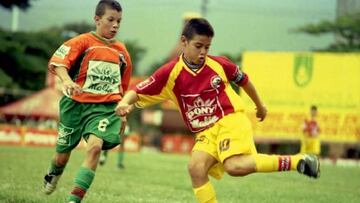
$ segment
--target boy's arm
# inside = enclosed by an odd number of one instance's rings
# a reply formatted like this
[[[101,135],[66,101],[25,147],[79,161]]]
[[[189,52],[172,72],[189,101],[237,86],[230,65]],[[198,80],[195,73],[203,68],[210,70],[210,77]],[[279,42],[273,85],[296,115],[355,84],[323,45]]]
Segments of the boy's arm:
[[[260,97],[258,95],[256,90],[254,86],[251,82],[250,79],[247,83],[242,86],[242,87],[247,94],[252,100],[255,103],[256,107],[256,117],[260,119],[260,121],[263,121],[265,118],[267,113],[267,109],[266,108],[261,101]]]
[[[126,116],[133,108],[133,104],[137,102],[138,101],[138,97],[137,93],[133,90],[129,90],[131,91],[128,91],[117,105],[115,109],[115,113],[119,116]]]
[[[62,66],[53,66],[54,71],[55,71],[57,76],[61,79],[63,87],[63,92],[68,96],[80,94],[82,92],[82,88],[79,85],[72,81],[72,80],[69,75],[66,67]]]

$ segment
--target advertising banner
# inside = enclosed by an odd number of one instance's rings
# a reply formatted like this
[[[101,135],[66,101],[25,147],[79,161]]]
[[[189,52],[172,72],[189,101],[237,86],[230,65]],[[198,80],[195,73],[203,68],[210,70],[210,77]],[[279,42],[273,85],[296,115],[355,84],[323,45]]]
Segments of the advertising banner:
[[[360,142],[360,54],[309,53],[271,52],[246,52],[243,56],[242,68],[249,76],[266,106],[268,110],[268,116],[264,122],[257,122],[255,115],[254,105],[247,95],[241,92],[243,98],[247,105],[247,110],[253,123],[254,128],[255,138],[280,139],[299,139],[302,132],[302,126],[305,119],[309,117],[310,106],[315,104],[318,108],[318,121],[321,131],[321,140],[331,142],[346,142],[353,143]]]

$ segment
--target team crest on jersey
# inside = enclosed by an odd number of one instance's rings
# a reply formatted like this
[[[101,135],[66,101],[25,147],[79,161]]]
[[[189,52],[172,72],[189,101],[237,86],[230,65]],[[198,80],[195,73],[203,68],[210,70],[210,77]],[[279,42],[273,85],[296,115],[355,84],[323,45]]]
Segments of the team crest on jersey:
[[[56,56],[62,59],[64,59],[68,53],[69,53],[71,48],[70,46],[63,45],[59,47],[54,54]]]
[[[155,83],[155,79],[152,77],[150,77],[148,78],[137,85],[136,84],[137,89],[141,90],[152,84],[154,81]]]
[[[222,80],[220,76],[216,75],[217,76],[213,76],[211,79],[211,84],[212,88],[216,89],[220,87],[220,84]]]
[[[121,71],[122,74],[124,70],[127,66],[127,63],[125,57],[123,53],[120,53],[119,56],[119,64]]]

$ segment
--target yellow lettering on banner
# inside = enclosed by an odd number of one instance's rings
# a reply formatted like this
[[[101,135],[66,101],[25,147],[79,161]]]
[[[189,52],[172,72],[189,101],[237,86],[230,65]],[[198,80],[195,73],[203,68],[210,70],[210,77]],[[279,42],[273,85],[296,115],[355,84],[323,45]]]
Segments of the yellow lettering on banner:
[[[254,83],[269,112],[267,119],[263,122],[257,122],[253,109],[253,102],[246,96],[242,96],[245,102],[251,119],[253,123],[255,136],[270,138],[289,139],[299,139],[302,132],[302,126],[305,119],[309,114],[309,109],[311,105],[318,105],[318,120],[321,131],[320,136],[322,140],[334,142],[360,142],[360,54],[307,53],[273,52],[245,52],[243,59],[243,70],[250,76],[250,80]]]

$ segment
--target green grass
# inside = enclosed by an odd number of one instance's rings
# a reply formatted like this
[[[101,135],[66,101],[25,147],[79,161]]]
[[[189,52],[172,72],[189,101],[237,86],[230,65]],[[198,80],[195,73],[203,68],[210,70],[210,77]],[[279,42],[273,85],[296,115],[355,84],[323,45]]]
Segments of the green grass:
[[[94,203],[127,203],[154,202],[152,203],[196,202],[192,191],[191,184],[186,167],[189,157],[185,155],[177,155],[148,152],[144,153],[127,153],[125,159],[125,169],[121,170],[116,167],[116,153],[110,153],[107,164],[98,168],[95,179],[83,202]],[[255,174],[240,178],[225,176],[221,181],[211,180],[214,185],[220,203],[241,202],[274,202],[278,203],[301,202],[327,202],[360,202],[360,167],[337,167],[328,165],[321,168],[322,172],[320,180],[314,180],[300,175],[296,172],[275,173],[267,174]],[[77,150],[73,152],[71,159],[59,183],[56,191],[48,197],[42,193],[42,179],[53,153],[54,149],[50,148],[28,148],[0,146],[0,202],[29,203],[34,202],[64,202],[73,185],[73,178],[82,161],[84,154],[84,150]]]

